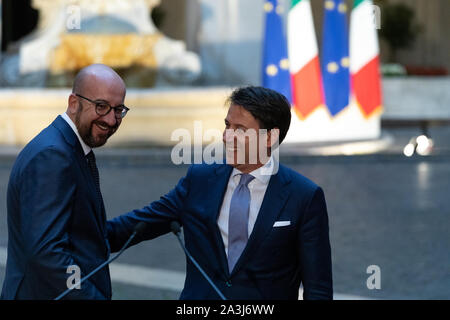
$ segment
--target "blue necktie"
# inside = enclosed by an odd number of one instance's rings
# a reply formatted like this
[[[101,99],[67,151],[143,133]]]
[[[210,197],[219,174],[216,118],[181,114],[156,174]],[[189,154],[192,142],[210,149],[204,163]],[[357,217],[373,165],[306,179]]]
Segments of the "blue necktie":
[[[101,195],[100,186],[99,173],[98,168],[96,164],[96,159],[94,154],[92,150],[86,155],[86,157],[88,161],[88,165],[95,183],[96,190],[98,195],[100,199],[102,198]]]
[[[92,150],[86,155],[86,157],[88,161],[88,166],[94,179],[97,196],[101,204],[102,217],[103,221],[106,221],[106,219],[104,204],[100,188],[100,184],[99,173],[98,168],[96,164],[96,159],[94,154]]]
[[[247,185],[255,178],[248,174],[241,174],[240,182],[234,191],[231,199],[229,215],[228,236],[228,263],[230,274],[246,245],[248,240],[248,224],[250,201],[250,192]]]

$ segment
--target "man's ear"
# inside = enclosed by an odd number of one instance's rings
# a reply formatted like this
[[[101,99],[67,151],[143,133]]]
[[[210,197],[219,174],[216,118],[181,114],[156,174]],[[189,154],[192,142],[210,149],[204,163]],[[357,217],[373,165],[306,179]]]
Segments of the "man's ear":
[[[69,96],[68,101],[68,105],[67,112],[69,116],[72,115],[72,116],[76,114],[78,110],[79,102],[78,98],[77,97],[74,93],[71,93]]]
[[[273,148],[275,145],[275,148],[278,147],[279,143],[279,136],[280,132],[279,128],[274,128],[269,131],[268,130],[267,139],[267,147],[269,148]]]

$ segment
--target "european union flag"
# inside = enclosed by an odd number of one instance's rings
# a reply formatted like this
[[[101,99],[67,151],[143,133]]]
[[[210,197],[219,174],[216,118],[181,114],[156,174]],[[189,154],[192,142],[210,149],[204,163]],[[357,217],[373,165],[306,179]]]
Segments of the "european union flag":
[[[322,50],[322,71],[325,102],[331,114],[334,116],[346,107],[349,103],[350,80],[349,71],[349,51],[348,30],[346,18],[347,7],[344,0],[324,0],[325,7]]]
[[[263,63],[262,78],[263,86],[277,91],[283,94],[292,104],[291,87],[291,78],[289,70],[289,65],[287,51],[287,44],[285,35],[283,29],[283,16],[284,9],[280,0],[266,0],[264,5],[265,17],[265,30],[263,54]]]

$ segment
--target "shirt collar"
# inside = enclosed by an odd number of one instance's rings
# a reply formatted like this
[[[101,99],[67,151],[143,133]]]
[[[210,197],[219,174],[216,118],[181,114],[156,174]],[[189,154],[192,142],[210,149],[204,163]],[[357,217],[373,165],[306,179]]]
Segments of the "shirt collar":
[[[273,174],[274,170],[274,161],[275,161],[271,155],[268,162],[261,167],[249,173],[251,175],[257,180],[264,184],[268,184],[270,179]],[[232,176],[233,178],[238,175],[242,174],[242,173],[239,169],[234,168],[232,172]]]
[[[78,138],[79,141],[81,145],[85,155],[86,155],[93,149],[87,145],[80,136],[76,127],[76,126],[67,114],[66,112],[61,115],[61,116],[69,125],[72,129]]]

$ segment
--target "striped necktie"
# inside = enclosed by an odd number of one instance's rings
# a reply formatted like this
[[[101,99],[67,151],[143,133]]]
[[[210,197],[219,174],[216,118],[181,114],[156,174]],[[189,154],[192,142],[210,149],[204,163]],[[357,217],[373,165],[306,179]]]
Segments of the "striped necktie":
[[[242,174],[238,185],[234,191],[231,199],[229,215],[228,236],[228,261],[229,271],[230,274],[243,251],[248,241],[248,225],[250,202],[250,191],[247,185],[255,178],[248,174]]]

